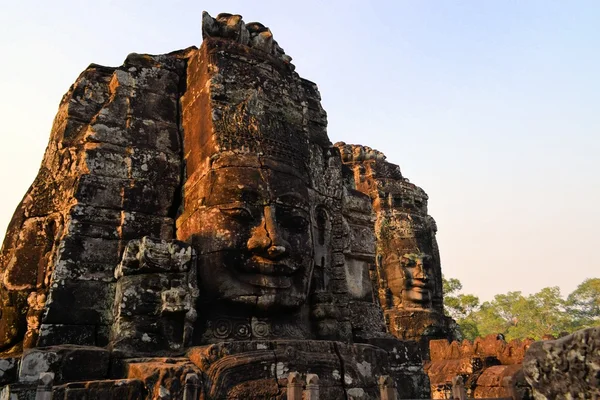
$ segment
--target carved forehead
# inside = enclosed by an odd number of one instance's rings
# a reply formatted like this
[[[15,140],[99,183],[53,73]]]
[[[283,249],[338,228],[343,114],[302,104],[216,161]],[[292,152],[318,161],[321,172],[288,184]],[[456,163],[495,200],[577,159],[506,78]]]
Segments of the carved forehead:
[[[259,202],[269,197],[267,185],[263,178],[260,168],[242,167],[225,167],[211,170],[205,177],[203,181],[202,189],[204,197],[204,205],[211,206],[225,204],[237,201],[253,202]]]
[[[203,190],[205,199],[204,204],[210,206],[238,202],[244,202],[262,204],[276,202],[296,207],[309,208],[309,198],[308,189],[304,181],[293,175],[262,167],[237,167],[225,167],[211,170],[204,180]]]

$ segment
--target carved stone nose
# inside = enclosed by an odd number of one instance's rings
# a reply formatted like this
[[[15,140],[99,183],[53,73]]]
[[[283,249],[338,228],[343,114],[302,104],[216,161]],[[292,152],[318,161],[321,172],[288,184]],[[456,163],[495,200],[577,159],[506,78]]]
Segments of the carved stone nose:
[[[254,229],[252,234],[247,243],[248,250],[255,252],[259,252],[264,251],[271,246],[271,241],[267,234],[266,230],[262,227],[258,227]]]
[[[256,227],[252,230],[252,234],[247,243],[248,249],[251,251],[273,259],[286,255],[289,250],[289,244],[284,240],[279,231],[280,229],[274,217],[274,213],[271,207],[267,206],[264,211],[263,219],[260,225]]]
[[[285,246],[277,245],[271,245],[267,251],[269,257],[275,258],[282,255],[286,254],[287,250]]]
[[[422,263],[417,263],[415,269],[415,278],[426,280],[428,277],[424,267]]]

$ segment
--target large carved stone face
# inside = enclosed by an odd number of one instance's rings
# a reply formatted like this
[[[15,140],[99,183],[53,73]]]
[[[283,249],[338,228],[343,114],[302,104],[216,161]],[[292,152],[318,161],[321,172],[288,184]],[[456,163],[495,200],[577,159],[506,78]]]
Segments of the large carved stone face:
[[[240,166],[226,167],[211,170],[204,180],[203,186],[205,205],[199,209],[201,224],[200,241],[199,278],[202,294],[210,300],[221,300],[265,309],[298,307],[306,301],[313,267],[313,248],[308,190],[305,183],[298,177],[269,168]]]

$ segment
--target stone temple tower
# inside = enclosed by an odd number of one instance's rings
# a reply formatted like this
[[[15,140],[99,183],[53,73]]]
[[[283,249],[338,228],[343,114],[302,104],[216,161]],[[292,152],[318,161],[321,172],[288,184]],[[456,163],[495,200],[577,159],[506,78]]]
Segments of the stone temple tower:
[[[0,255],[0,381],[4,395],[19,399],[30,398],[39,383],[57,398],[198,399],[291,399],[304,389],[325,399],[379,399],[382,394],[404,398],[429,398],[429,381],[422,368],[422,341],[451,335],[450,322],[441,315],[441,273],[433,220],[426,213],[426,194],[403,178],[397,166],[387,163],[381,154],[363,146],[332,145],[327,135],[327,119],[316,84],[300,77],[269,29],[260,23],[245,23],[239,14],[202,14],[202,45],[163,55],[129,54],[121,67],[88,66],[62,99],[38,176],[13,215]]]

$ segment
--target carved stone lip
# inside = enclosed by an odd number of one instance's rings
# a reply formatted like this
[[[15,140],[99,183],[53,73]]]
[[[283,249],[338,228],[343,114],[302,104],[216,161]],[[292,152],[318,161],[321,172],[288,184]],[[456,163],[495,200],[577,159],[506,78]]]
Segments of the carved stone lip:
[[[428,292],[431,290],[431,286],[429,282],[421,280],[413,280],[406,286],[408,286],[408,290],[419,292]]]
[[[282,260],[274,261],[257,256],[253,256],[242,265],[243,270],[249,273],[255,273],[263,275],[280,277],[293,275],[298,270],[298,266],[294,265],[286,260]]]
[[[258,273],[253,273],[249,274],[242,274],[238,277],[243,281],[253,286],[276,289],[286,289],[292,287],[292,279],[287,276],[278,276],[266,275]]]

